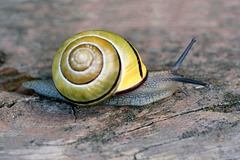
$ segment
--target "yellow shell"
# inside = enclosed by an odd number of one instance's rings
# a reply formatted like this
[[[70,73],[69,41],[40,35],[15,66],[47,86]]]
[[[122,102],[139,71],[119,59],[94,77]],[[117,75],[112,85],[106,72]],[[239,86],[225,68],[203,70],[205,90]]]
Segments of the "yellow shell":
[[[53,80],[55,85],[58,90],[65,98],[74,103],[85,106],[98,104],[111,96],[112,94],[123,93],[141,84],[148,74],[145,66],[142,62],[137,50],[123,38],[113,33],[105,31],[95,30],[92,31],[87,31],[79,33],[67,40],[60,48],[56,54],[54,60],[53,59],[52,72]]]

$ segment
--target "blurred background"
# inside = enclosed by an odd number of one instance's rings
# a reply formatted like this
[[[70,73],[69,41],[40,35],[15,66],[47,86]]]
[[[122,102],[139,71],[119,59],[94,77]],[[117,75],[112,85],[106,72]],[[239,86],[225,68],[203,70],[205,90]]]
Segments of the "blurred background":
[[[192,52],[187,61],[194,63],[192,66],[197,65],[211,65],[208,67],[215,67],[212,63],[216,64],[223,59],[239,64],[239,59],[234,56],[234,52],[229,53],[229,50],[239,52],[239,47],[240,23],[239,19],[240,13],[239,11],[240,1],[236,0],[229,1],[219,0],[205,0],[201,1],[177,0],[166,1],[162,0],[155,0],[141,1],[135,0],[129,1],[121,0],[117,1],[101,0],[80,1],[68,0],[13,0],[3,1],[0,1],[0,48],[6,55],[5,67],[12,67],[17,68],[21,72],[28,72],[31,76],[38,77],[47,77],[50,73],[52,60],[56,52],[63,42],[73,35],[81,31],[98,29],[110,31],[120,35],[129,40],[138,50],[145,64],[151,69],[158,69],[162,66],[171,66],[193,37],[197,37],[197,44],[193,47]]]

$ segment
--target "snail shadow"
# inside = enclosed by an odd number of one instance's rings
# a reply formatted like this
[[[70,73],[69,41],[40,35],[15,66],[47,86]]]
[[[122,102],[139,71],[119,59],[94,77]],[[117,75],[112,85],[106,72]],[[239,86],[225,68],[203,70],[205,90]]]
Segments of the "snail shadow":
[[[161,102],[156,105],[153,104],[139,107],[140,106],[102,106],[98,105],[92,106],[80,106],[59,100],[41,96],[37,95],[39,97],[28,102],[28,109],[34,118],[35,119],[40,119],[48,122],[49,123],[53,122],[54,123],[59,122],[63,124],[64,123],[76,123],[86,121],[90,121],[100,119],[112,119],[113,117],[117,118],[121,120],[121,122],[127,122],[136,120],[137,115],[143,112],[143,111],[148,112],[150,112],[151,108],[154,108],[159,105]]]
[[[77,122],[89,120],[94,119],[100,117],[104,118],[111,117],[108,115],[114,115],[122,121],[124,119],[127,121],[135,119],[136,115],[140,113],[144,110],[154,107],[154,108],[160,105],[162,101],[148,105],[139,107],[140,106],[130,106],[126,105],[122,106],[102,105],[88,106],[79,106],[66,101],[65,99],[63,100],[59,99],[58,96],[56,98],[52,98],[43,95],[46,93],[46,89],[47,88],[47,92],[53,95],[58,95],[54,85],[48,85],[50,80],[44,80],[46,81],[41,80],[42,81],[37,81],[27,82],[22,86],[27,85],[24,89],[24,93],[27,93],[27,95],[31,95],[28,93],[33,93],[31,96],[34,97],[30,103],[29,108],[30,106],[30,111],[36,115],[49,121],[63,121],[63,118],[66,123],[66,119],[70,119],[73,122]],[[37,94],[42,92],[42,95]],[[36,84],[35,82],[40,82]],[[33,89],[36,91],[34,93]],[[44,86],[49,86],[47,87],[43,87]],[[37,84],[37,88],[35,85]]]
[[[27,107],[29,113],[32,113],[32,117],[35,117],[35,119],[41,118],[42,120],[44,119],[48,121],[67,121],[67,119],[72,120],[72,122],[83,121],[81,120],[90,119],[95,117],[99,117],[104,114],[108,114],[109,112],[113,112],[123,107],[109,106],[80,106],[66,102],[59,100],[37,95],[33,93],[34,98],[33,98],[29,101],[26,102]],[[31,92],[33,91],[28,91]]]

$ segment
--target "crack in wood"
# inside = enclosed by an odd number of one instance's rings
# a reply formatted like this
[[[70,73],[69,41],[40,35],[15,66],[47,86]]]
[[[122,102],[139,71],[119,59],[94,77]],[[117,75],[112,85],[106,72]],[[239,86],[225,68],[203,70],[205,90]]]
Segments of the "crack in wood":
[[[36,97],[33,98],[31,97],[29,98],[25,98],[12,100],[11,102],[7,102],[0,99],[0,108],[4,108],[5,107],[10,108],[14,106],[15,104],[23,102],[26,102],[38,100],[40,99]]]
[[[166,142],[153,145],[146,147],[140,150],[133,154],[134,160],[135,160],[139,159],[137,157],[137,155],[150,149],[156,147],[168,144],[178,141],[180,139],[176,138],[178,139],[174,139],[170,141]]]
[[[72,113],[74,117],[74,121],[76,124],[77,118],[76,111],[77,113],[76,108],[75,106],[71,106]]]
[[[151,126],[152,125],[157,122],[162,122],[176,117],[184,115],[191,113],[200,111],[205,110],[206,110],[210,107],[204,107],[197,109],[184,112],[177,114],[174,115],[166,118],[165,119],[152,122],[149,123],[133,129],[131,130],[126,131],[128,132],[123,132],[119,134],[119,135],[127,133],[133,132],[140,129]]]
[[[180,141],[184,139],[193,138],[191,137],[206,136],[208,134],[213,132],[218,138],[222,132],[231,132],[230,130],[234,127],[235,127],[239,124],[240,120],[238,120],[234,122],[220,122],[215,126],[217,127],[211,128],[207,128],[207,130],[199,132],[200,131],[194,130],[189,132],[188,135],[184,134],[184,132],[182,136],[167,142],[151,145],[140,150],[135,153],[134,154],[134,160],[138,160],[137,155],[146,151],[152,148],[157,147],[164,145],[166,145],[175,142]]]
[[[126,133],[134,132],[134,131],[148,127],[154,124],[154,122],[151,122],[145,125],[143,125],[139,127],[135,128],[131,130],[129,130],[125,132],[123,132],[120,134],[119,135]]]

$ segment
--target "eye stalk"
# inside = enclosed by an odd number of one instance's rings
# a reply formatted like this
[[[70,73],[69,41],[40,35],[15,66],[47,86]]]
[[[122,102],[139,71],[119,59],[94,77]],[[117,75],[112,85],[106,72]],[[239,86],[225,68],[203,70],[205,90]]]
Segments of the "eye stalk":
[[[172,73],[176,73],[181,64],[189,52],[195,42],[196,42],[196,38],[193,38],[185,50],[174,65],[172,67],[170,70]],[[209,87],[209,84],[207,83],[205,83],[191,79],[180,77],[173,77],[171,78],[170,79],[170,80],[180,82],[193,84],[200,85],[205,87]],[[181,87],[180,89],[183,91],[184,91]],[[185,92],[187,91],[183,92],[186,94]]]
[[[179,58],[175,64],[174,64],[170,70],[170,71],[175,72],[176,72],[183,61],[187,55],[189,51],[193,45],[196,41],[196,40],[194,37],[188,46],[183,53]]]

